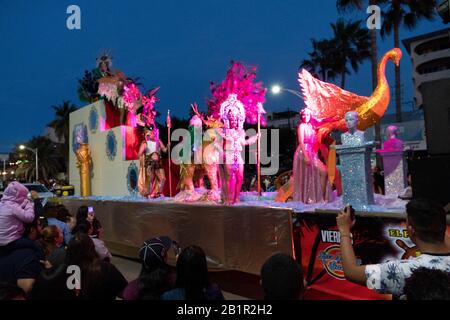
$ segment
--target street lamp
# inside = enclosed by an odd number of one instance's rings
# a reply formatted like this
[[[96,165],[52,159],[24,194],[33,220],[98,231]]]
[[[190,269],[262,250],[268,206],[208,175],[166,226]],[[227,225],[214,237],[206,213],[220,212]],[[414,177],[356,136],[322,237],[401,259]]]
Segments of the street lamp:
[[[38,150],[37,148],[33,149],[25,146],[26,145],[20,145],[19,148],[20,150],[24,150],[26,149],[33,152],[35,155],[36,174],[36,181],[40,180],[39,179],[38,172]]]
[[[297,91],[290,89],[284,88],[279,85],[275,85],[271,87],[272,94],[277,95],[284,91],[288,92],[300,98],[301,99],[303,99],[303,97],[301,93]]]
[[[290,89],[284,88],[279,85],[273,85],[271,89],[272,94],[277,95],[281,93],[283,91],[285,91],[294,95],[298,97],[303,100],[303,97],[301,93],[297,91]],[[288,109],[288,114],[289,128],[292,129],[291,124],[291,112],[289,108]]]
[[[274,85],[271,89],[272,93],[275,95],[279,94],[281,91],[281,87],[278,85]]]

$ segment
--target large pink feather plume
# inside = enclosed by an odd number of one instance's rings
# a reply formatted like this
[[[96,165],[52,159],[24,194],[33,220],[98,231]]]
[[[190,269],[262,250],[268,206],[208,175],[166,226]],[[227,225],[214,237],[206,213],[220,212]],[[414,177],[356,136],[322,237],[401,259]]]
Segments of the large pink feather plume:
[[[141,98],[141,94],[139,89],[136,85],[135,83],[132,82],[128,83],[124,86],[123,99],[125,104],[129,110],[134,112],[135,103]]]
[[[154,125],[157,112],[155,108],[155,103],[159,101],[160,100],[156,97],[156,93],[159,89],[159,87],[152,89],[149,92],[142,96],[143,112],[142,112],[146,119],[146,125]]]
[[[265,94],[267,90],[261,82],[254,83],[257,68],[252,66],[245,66],[241,63],[232,61],[231,66],[227,72],[226,77],[220,84],[211,82],[210,86],[213,97],[207,100],[208,110],[209,115],[217,119],[219,118],[220,108],[221,104],[228,98],[230,94],[236,94],[239,101],[240,101],[244,104],[246,112],[246,123],[253,124],[257,123],[258,112],[260,109],[260,105],[265,102]],[[264,126],[266,122],[264,115],[261,115],[261,124]]]

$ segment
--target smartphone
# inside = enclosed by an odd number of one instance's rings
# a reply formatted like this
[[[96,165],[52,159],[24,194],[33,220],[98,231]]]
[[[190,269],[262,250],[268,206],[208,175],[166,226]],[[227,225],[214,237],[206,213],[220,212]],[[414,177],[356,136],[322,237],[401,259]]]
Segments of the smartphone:
[[[92,215],[90,216],[94,215],[94,210],[92,206],[89,206],[88,209],[88,215]]]
[[[355,211],[353,207],[351,206],[349,206],[350,210],[350,216],[352,221],[356,220],[355,219]]]

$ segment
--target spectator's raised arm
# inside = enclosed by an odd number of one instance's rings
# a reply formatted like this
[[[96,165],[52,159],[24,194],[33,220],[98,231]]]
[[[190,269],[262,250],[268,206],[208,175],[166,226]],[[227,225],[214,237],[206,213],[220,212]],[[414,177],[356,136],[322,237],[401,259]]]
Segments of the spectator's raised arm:
[[[352,239],[351,228],[354,223],[351,218],[350,211],[350,207],[346,207],[343,211],[339,213],[337,219],[336,219],[340,234],[340,243],[342,263],[346,279],[352,282],[364,285],[366,284],[365,266],[361,266],[357,265],[357,263],[352,244]]]

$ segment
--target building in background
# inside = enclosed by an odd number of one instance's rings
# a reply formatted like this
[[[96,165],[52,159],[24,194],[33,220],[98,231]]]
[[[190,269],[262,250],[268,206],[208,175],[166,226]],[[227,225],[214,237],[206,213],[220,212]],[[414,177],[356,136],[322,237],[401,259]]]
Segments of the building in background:
[[[426,156],[412,157],[408,165],[411,174],[413,197],[418,198],[427,198],[439,201],[445,204],[450,202],[450,195],[448,187],[450,183],[450,28],[404,40],[403,44],[411,55],[413,71],[412,72],[415,94],[416,105],[423,110],[424,116],[425,130],[427,149]],[[438,10],[445,23],[449,21],[449,1],[442,3]]]
[[[411,56],[412,64],[412,75],[414,87],[415,103],[417,107],[423,110],[427,145],[427,150],[430,155],[450,154],[450,28],[446,28],[438,31],[403,40],[404,45]]]
[[[412,74],[414,89],[414,99],[416,107],[421,108],[423,107],[423,98],[420,90],[421,84],[444,79],[450,79],[450,27],[442,30],[426,34],[403,40],[404,45],[411,57],[412,67]]]
[[[295,129],[300,121],[300,116],[299,112],[293,111],[288,108],[287,111],[275,112],[267,113],[267,127],[283,129],[287,128],[294,129]]]
[[[443,20],[444,23],[450,23],[450,0],[439,0],[438,3],[438,7],[437,9],[439,14]]]

